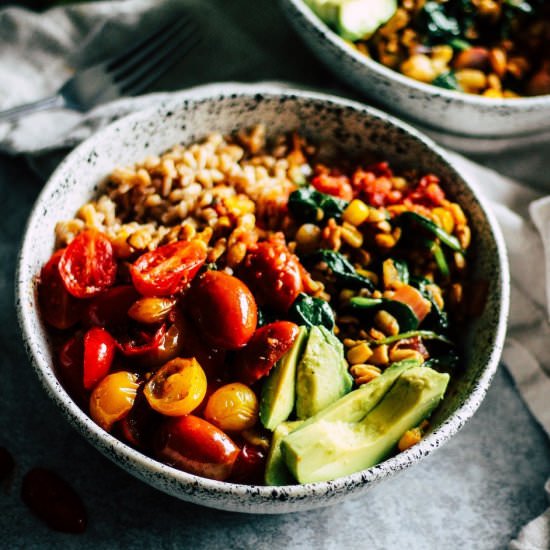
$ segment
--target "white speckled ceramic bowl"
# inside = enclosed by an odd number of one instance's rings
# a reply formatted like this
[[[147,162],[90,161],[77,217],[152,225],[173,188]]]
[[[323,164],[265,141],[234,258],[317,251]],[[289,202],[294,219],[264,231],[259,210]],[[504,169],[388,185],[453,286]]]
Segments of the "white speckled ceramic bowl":
[[[431,128],[456,135],[456,139],[467,137],[484,137],[499,140],[500,148],[507,148],[513,145],[512,136],[523,137],[550,130],[550,95],[509,100],[486,98],[431,86],[407,77],[363,55],[341,38],[316,16],[303,0],[280,0],[289,20],[303,40],[325,65],[337,76],[373,100],[384,105],[391,111],[425,128]]]
[[[195,91],[187,96],[117,121],[95,135],[74,150],[59,167],[40,194],[29,220],[20,255],[17,279],[17,305],[24,342],[36,371],[47,392],[67,418],[88,441],[122,468],[155,487],[179,498],[214,508],[253,513],[281,513],[325,506],[365,492],[376,483],[407,467],[433,451],[456,433],[472,415],[483,399],[499,361],[505,333],[509,295],[509,275],[502,236],[492,216],[445,156],[431,141],[386,115],[353,102],[319,94],[233,86],[233,92]],[[370,469],[329,482],[281,487],[244,486],[205,479],[177,470],[145,456],[106,433],[79,409],[56,379],[46,332],[38,313],[35,278],[53,251],[55,222],[72,217],[81,204],[93,197],[101,181],[117,166],[131,164],[150,154],[162,152],[177,142],[191,142],[214,130],[226,132],[258,123],[266,123],[270,135],[296,129],[316,139],[344,149],[352,155],[369,149],[396,164],[413,166],[440,174],[449,194],[464,207],[473,227],[475,275],[491,282],[487,305],[482,316],[474,321],[462,340],[466,351],[465,368],[456,374],[444,401],[433,419],[433,431],[416,446]]]

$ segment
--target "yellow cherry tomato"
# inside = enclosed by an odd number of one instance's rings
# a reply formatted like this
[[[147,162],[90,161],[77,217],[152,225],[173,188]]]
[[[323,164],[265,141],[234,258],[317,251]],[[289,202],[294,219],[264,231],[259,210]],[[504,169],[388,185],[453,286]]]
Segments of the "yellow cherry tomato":
[[[102,379],[93,391],[90,397],[90,415],[95,422],[107,431],[110,431],[114,423],[125,417],[133,406],[137,391],[139,387],[138,379],[138,375],[125,371],[120,371],[109,375]]]
[[[160,368],[144,387],[144,394],[149,404],[155,411],[168,416],[182,416],[190,413],[203,401],[207,387],[207,378],[200,364],[194,359],[175,358]]]
[[[257,423],[259,407],[257,397],[251,388],[241,383],[232,383],[221,387],[212,394],[207,403],[204,413],[204,417],[209,421],[224,431],[242,431],[251,428]]]

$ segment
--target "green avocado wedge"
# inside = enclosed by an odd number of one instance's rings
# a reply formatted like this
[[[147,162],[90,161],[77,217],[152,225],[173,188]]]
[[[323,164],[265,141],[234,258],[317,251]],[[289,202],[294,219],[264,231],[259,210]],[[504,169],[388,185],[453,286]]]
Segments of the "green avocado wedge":
[[[306,326],[301,326],[297,336],[292,346],[271,371],[262,388],[260,404],[260,419],[265,428],[273,431],[281,423],[288,419],[294,408],[296,393],[296,371],[307,337],[308,332]]]
[[[443,397],[449,381],[449,375],[436,372],[428,367],[403,365],[391,373],[393,379],[379,382],[384,388],[376,387],[370,391],[382,397],[376,404],[376,398],[364,399],[367,411],[362,408],[360,399],[355,410],[352,406],[354,396],[360,389],[344,397],[346,403],[342,407],[341,400],[282,439],[281,448],[286,465],[300,483],[326,481],[360,471],[378,463],[390,454],[404,432],[418,425],[428,417]],[[367,384],[367,388],[385,376],[396,364],[372,382]],[[396,378],[396,370],[401,370]],[[344,414],[338,414],[339,409]]]
[[[278,425],[273,434],[270,448],[267,460],[265,472],[265,484],[272,486],[276,486],[294,484],[295,480],[289,471],[283,459],[280,446],[283,438],[290,433],[299,427],[303,423],[300,421],[295,421],[291,422],[284,422]]]
[[[344,356],[343,345],[334,334],[322,326],[315,326],[310,328],[308,339],[301,359],[297,367],[296,384],[296,415],[298,419],[303,420],[313,416],[350,391],[354,382],[348,371],[348,366]]]

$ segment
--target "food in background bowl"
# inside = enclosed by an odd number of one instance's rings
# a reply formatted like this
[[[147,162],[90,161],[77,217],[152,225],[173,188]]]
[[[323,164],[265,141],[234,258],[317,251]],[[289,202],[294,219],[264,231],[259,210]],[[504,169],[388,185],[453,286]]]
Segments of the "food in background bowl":
[[[312,9],[344,38],[353,42],[359,51],[384,65],[418,81],[448,89],[494,98],[509,98],[550,94],[550,9],[548,3],[540,0],[398,0],[306,0]]]
[[[470,281],[466,256],[471,238],[469,223],[460,206],[448,199],[437,175],[410,170],[396,171],[386,162],[365,152],[360,158],[323,158],[323,143],[311,144],[295,132],[266,141],[263,126],[224,137],[214,133],[200,143],[177,145],[160,156],[149,157],[132,167],[116,169],[107,179],[97,197],[80,208],[75,218],[56,225],[57,250],[40,272],[38,293],[42,316],[50,327],[58,377],[71,395],[99,426],[137,449],[179,469],[208,478],[243,483],[277,485],[331,480],[373,466],[393,453],[418,443],[427,427],[427,419],[443,397],[450,377],[459,366],[457,335],[470,314],[483,307],[483,284]]]

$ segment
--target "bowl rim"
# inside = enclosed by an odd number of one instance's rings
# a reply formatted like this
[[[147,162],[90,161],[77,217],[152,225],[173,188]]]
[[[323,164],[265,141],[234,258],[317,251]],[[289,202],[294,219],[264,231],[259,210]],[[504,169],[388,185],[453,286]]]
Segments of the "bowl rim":
[[[357,63],[377,73],[388,80],[396,82],[401,85],[421,93],[429,95],[439,94],[442,98],[456,102],[461,100],[464,104],[478,107],[490,106],[495,107],[518,108],[518,110],[529,109],[550,105],[550,94],[513,98],[494,98],[481,96],[464,92],[449,90],[415,80],[376,61],[362,54],[334,31],[308,6],[304,0],[282,0],[293,6],[307,22],[319,32],[335,47],[343,53],[349,56]]]
[[[483,400],[498,366],[504,344],[509,310],[510,290],[510,277],[504,238],[494,216],[485,201],[460,173],[449,155],[430,139],[414,128],[379,110],[354,101],[327,94],[290,88],[280,88],[275,85],[229,85],[222,83],[198,87],[138,112],[124,116],[95,133],[71,151],[59,165],[39,194],[27,220],[17,263],[15,292],[18,321],[25,347],[37,376],[48,394],[71,424],[97,449],[138,477],[159,488],[155,481],[162,480],[184,486],[202,487],[210,494],[229,498],[254,496],[259,500],[298,500],[314,496],[319,497],[381,480],[395,472],[401,471],[417,460],[428,455],[458,432],[473,415]],[[25,273],[32,250],[32,234],[28,231],[41,217],[42,202],[59,184],[60,176],[80,152],[92,147],[108,133],[116,130],[131,131],[132,124],[165,112],[177,110],[183,103],[257,98],[259,96],[276,99],[283,97],[296,101],[310,100],[319,101],[337,108],[350,108],[359,115],[377,118],[387,122],[411,135],[442,159],[471,193],[485,217],[495,244],[500,269],[496,281],[501,303],[497,324],[493,336],[493,345],[485,365],[481,370],[473,389],[449,418],[416,445],[368,469],[329,481],[280,486],[246,485],[213,480],[187,473],[160,462],[132,448],[102,429],[81,410],[58,381],[46,358],[50,353],[43,354],[33,335],[31,319],[36,318],[38,312],[33,306],[35,300],[28,300],[29,292],[34,293],[36,274]],[[140,471],[148,471],[153,478],[141,477]]]

